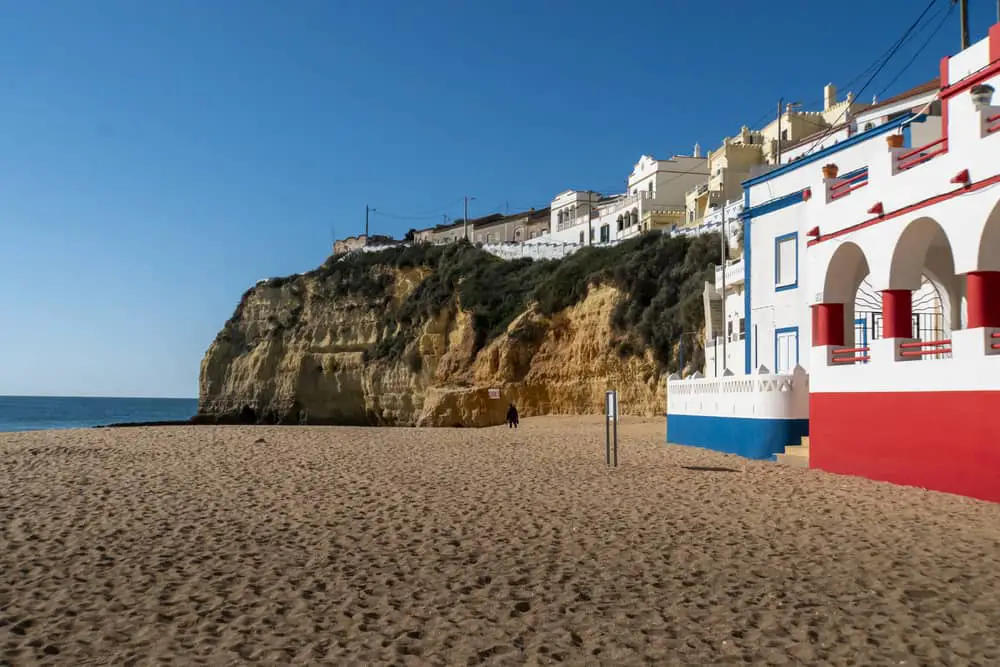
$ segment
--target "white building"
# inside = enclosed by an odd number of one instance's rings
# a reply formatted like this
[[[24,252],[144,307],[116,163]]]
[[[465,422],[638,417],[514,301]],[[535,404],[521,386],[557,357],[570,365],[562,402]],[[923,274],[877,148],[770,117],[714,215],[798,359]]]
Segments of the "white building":
[[[1000,189],[1000,102],[992,89],[1000,85],[1000,23],[990,30],[989,37],[941,63],[939,91],[930,105],[912,95],[895,110],[870,110],[879,121],[827,148],[810,153],[745,182],[743,222],[744,303],[736,312],[744,319],[743,364],[717,378],[668,381],[668,441],[725,450],[760,458],[795,452],[811,467],[1000,501],[1000,422],[993,415],[1000,403]]]
[[[602,196],[595,192],[568,190],[557,195],[551,203],[551,232],[547,242],[587,243],[600,244],[621,240],[652,229],[669,229],[675,219],[683,219],[685,192],[699,183],[706,182],[708,177],[707,159],[703,157],[677,156],[662,161],[644,154],[635,165],[627,181],[627,192],[610,196]]]
[[[710,377],[720,377],[727,368],[742,368],[744,356],[745,320],[743,314],[745,271],[742,255],[742,221],[743,201],[735,200],[711,212],[698,227],[681,227],[677,233],[684,234],[698,234],[719,232],[726,241],[726,259],[724,265],[715,268],[713,281],[705,284],[703,296],[706,316],[705,335],[705,376]]]

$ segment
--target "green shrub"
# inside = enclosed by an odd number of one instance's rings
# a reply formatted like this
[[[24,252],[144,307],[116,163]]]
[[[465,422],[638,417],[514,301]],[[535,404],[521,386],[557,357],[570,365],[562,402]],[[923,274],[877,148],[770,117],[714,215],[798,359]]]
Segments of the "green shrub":
[[[697,237],[675,237],[654,233],[628,240],[612,248],[585,248],[561,260],[502,260],[465,242],[441,246],[418,244],[328,259],[322,266],[304,276],[319,279],[325,294],[334,298],[353,296],[384,305],[381,338],[365,355],[365,359],[402,359],[408,346],[426,323],[457,301],[471,316],[475,334],[475,353],[505,331],[512,321],[535,301],[542,315],[551,316],[582,301],[591,285],[612,284],[626,296],[613,310],[611,324],[618,337],[613,345],[621,356],[639,355],[649,348],[662,369],[676,370],[675,347],[682,333],[702,330],[704,323],[702,292],[705,281],[712,280],[711,264],[719,262],[719,238],[715,234]],[[428,276],[395,308],[391,308],[392,269],[429,268]],[[525,341],[538,341],[545,333],[538,323],[527,323],[510,334]],[[704,352],[699,341],[684,354],[694,364],[702,363]],[[296,277],[269,280],[269,286],[291,284],[298,287]],[[411,353],[405,361],[412,369],[422,367],[422,359]],[[242,313],[242,302],[225,329],[231,330]],[[297,320],[301,306],[293,312]]]

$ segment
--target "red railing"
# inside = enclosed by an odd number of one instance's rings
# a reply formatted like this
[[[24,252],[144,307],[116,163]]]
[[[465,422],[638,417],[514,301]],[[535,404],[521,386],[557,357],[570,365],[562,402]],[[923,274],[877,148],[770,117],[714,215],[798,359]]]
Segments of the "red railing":
[[[997,114],[986,118],[986,132],[987,134],[995,132],[1000,131],[1000,114]]]
[[[952,342],[951,339],[942,339],[938,340],[900,343],[900,355],[904,357],[921,357],[927,355],[950,355],[952,351],[951,346]]]
[[[943,138],[926,145],[901,154],[896,158],[899,171],[907,170],[932,159],[938,155],[947,152],[947,138]]]
[[[837,364],[844,364],[867,363],[870,359],[870,347],[845,348],[833,349],[831,357],[831,362]],[[846,357],[838,355],[852,355]]]
[[[868,185],[868,169],[866,168],[857,173],[848,176],[830,188],[830,200],[837,199],[846,196],[855,190]]]

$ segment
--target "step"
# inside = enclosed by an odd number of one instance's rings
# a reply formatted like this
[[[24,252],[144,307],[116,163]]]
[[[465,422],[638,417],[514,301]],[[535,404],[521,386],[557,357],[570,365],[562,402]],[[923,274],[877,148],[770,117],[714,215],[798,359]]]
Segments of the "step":
[[[803,455],[798,453],[794,454],[785,453],[785,454],[776,454],[776,461],[780,464],[786,465],[792,467],[809,468],[809,459],[808,454]]]
[[[803,455],[808,457],[809,453],[809,449],[808,446],[794,445],[787,445],[784,449],[784,454],[789,455]]]
[[[801,446],[805,448],[809,448],[809,436],[805,436],[801,437]]]

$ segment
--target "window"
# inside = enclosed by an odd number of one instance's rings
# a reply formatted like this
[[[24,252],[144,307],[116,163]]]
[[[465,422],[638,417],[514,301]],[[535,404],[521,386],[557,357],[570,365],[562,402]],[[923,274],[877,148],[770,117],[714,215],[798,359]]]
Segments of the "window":
[[[745,337],[745,317],[740,317],[739,320],[739,325],[738,330],[739,340],[743,340]]]
[[[796,288],[798,276],[798,261],[797,232],[775,237],[775,291],[781,291]]]
[[[582,244],[584,243],[584,233],[582,230],[579,234],[579,243]]]
[[[799,364],[798,349],[798,327],[787,327],[775,329],[775,372],[780,374],[791,373],[795,366]]]
[[[600,227],[600,243],[608,243],[610,240],[610,225],[606,224]]]
[[[864,126],[864,131],[866,131],[870,130],[874,128],[874,124],[871,122],[867,122]]]

